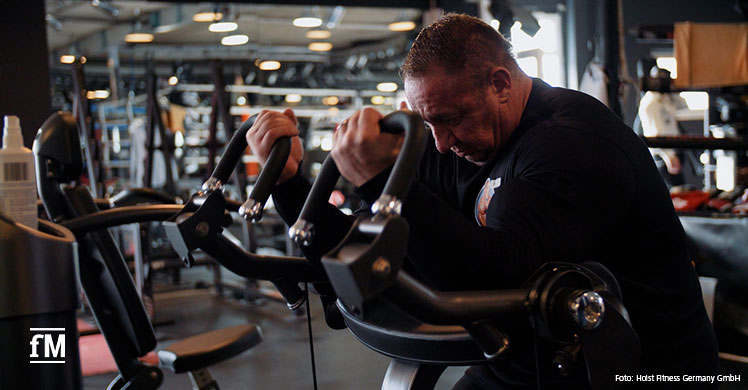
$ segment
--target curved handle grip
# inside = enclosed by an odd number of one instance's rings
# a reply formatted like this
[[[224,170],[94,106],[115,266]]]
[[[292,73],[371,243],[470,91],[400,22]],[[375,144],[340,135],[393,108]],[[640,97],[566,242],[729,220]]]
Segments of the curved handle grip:
[[[289,229],[288,233],[290,238],[299,245],[306,246],[310,246],[312,241],[313,227],[313,221],[316,221],[318,212],[321,208],[329,199],[340,176],[337,166],[331,155],[328,154],[305,202],[298,219]]]
[[[405,137],[403,145],[382,195],[372,207],[372,211],[376,214],[400,213],[401,199],[409,187],[426,145],[426,140],[423,122],[418,114],[406,111],[396,111],[382,118],[379,123],[382,132],[391,133],[405,132]],[[314,183],[301,212],[299,218],[289,230],[289,236],[299,245],[307,246],[311,245],[314,225],[318,211],[328,200],[340,175],[339,171],[332,157],[328,156],[324,162],[318,177]]]
[[[259,175],[252,191],[247,200],[239,209],[239,215],[245,219],[254,222],[259,221],[262,217],[264,206],[267,201],[285,166],[290,154],[292,143],[290,137],[283,137],[276,140],[272,148],[265,165]]]
[[[381,129],[403,129],[405,136],[403,145],[382,193],[372,207],[372,212],[377,215],[400,214],[402,201],[415,175],[426,146],[427,139],[422,118],[418,114],[408,111],[396,111],[380,120]]]
[[[228,180],[230,176],[243,154],[247,146],[246,137],[247,131],[252,127],[257,117],[257,113],[242,123],[233,135],[211,176],[202,186],[202,190],[216,189],[220,189]]]

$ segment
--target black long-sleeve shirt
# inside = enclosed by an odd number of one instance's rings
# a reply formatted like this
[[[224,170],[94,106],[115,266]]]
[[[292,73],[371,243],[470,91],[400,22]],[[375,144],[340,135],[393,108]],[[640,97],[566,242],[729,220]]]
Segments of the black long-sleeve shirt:
[[[422,160],[418,179],[413,184],[403,204],[403,214],[410,226],[408,258],[423,280],[439,290],[468,290],[518,287],[543,263],[550,261],[580,262],[590,260],[604,264],[613,272],[621,286],[623,300],[643,346],[642,372],[677,375],[716,375],[719,371],[715,337],[704,308],[698,280],[690,262],[683,230],[675,213],[667,190],[644,143],[618,118],[597,100],[582,93],[549,86],[536,78],[519,125],[489,164],[479,167],[451,153],[440,154],[431,141]],[[310,258],[318,258],[340,240],[350,226],[351,218],[331,209],[318,226],[317,246],[307,251]],[[286,221],[293,223],[309,187],[302,178],[297,177],[275,189],[274,199]],[[358,189],[360,195],[371,204],[385,183],[383,174]]]

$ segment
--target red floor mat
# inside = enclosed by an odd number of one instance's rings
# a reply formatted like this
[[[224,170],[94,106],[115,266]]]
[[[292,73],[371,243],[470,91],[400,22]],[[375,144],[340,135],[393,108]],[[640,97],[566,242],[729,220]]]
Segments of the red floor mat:
[[[91,323],[82,319],[78,318],[77,320],[77,324],[79,335],[83,336],[98,333],[100,333],[96,325],[96,324]]]
[[[79,338],[79,344],[81,367],[83,376],[91,376],[114,372],[117,372],[117,368],[113,358],[109,350],[103,335],[99,334],[84,336]],[[150,352],[139,360],[151,365],[158,365],[158,357],[154,352]]]

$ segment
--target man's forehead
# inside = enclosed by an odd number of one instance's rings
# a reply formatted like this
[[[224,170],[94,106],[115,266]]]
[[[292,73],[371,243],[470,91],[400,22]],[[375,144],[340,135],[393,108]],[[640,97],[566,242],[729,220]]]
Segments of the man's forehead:
[[[435,116],[446,116],[456,113],[459,109],[459,102],[466,91],[462,88],[466,83],[454,83],[447,79],[440,80],[436,78],[428,77],[426,78],[420,77],[406,79],[404,85],[405,89],[405,93],[409,103],[414,110],[419,111],[424,115]]]

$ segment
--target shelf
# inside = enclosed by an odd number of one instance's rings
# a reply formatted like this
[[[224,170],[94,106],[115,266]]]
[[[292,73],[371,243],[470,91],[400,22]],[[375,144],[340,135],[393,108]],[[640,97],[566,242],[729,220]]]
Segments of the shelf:
[[[748,142],[742,140],[722,138],[717,138],[693,136],[679,136],[675,137],[644,137],[642,138],[649,148],[693,149],[728,150],[748,150]]]

